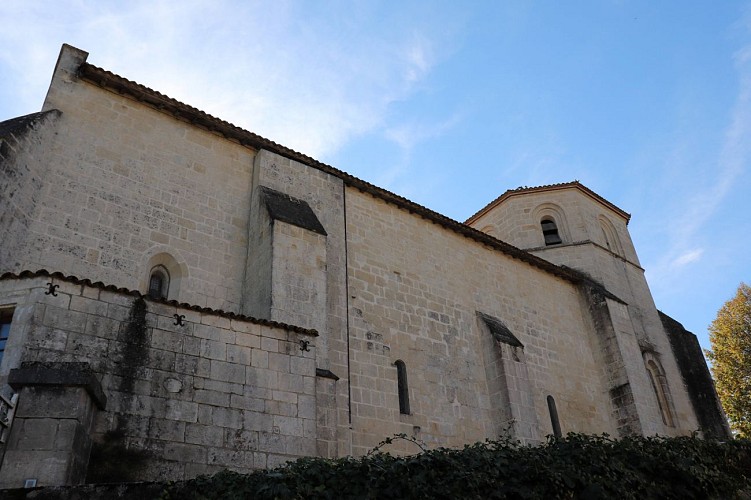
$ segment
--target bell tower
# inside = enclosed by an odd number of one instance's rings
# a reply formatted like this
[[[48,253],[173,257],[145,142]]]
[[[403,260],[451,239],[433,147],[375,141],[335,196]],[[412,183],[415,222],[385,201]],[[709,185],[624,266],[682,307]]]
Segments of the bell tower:
[[[640,432],[644,434],[678,435],[699,428],[684,385],[675,383],[668,387],[666,380],[677,381],[682,380],[666,333],[655,305],[627,227],[630,215],[577,181],[566,183],[535,187],[522,187],[507,191],[467,220],[466,224],[551,262],[583,273],[596,288],[584,286],[582,296],[591,315],[596,336],[593,340],[602,356],[614,411],[622,433]]]

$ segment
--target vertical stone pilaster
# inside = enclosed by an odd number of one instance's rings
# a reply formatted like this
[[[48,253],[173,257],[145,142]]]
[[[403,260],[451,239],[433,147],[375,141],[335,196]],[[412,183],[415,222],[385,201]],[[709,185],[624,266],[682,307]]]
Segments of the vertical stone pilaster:
[[[336,383],[340,378],[329,370],[317,368],[316,371],[316,413],[317,425],[316,429],[317,449],[318,456],[328,458],[334,458],[338,457],[337,442],[338,411],[336,398],[337,392]]]
[[[501,353],[501,361],[508,385],[509,405],[513,423],[514,437],[525,443],[536,443],[540,441],[541,435],[536,411],[533,398],[535,393],[530,380],[524,352],[522,348],[498,342]]]
[[[529,377],[523,345],[501,321],[491,316],[478,312],[478,317],[488,330],[491,335],[483,335],[482,354],[488,386],[491,407],[495,422],[495,436],[510,431],[510,437],[526,443],[535,443],[540,441],[541,433],[534,402],[534,390]]]
[[[612,407],[612,413],[620,437],[643,434],[643,427],[634,396],[629,371],[628,361],[624,354],[624,348],[621,344],[625,339],[620,341],[614,325],[605,295],[596,288],[584,285],[582,289],[586,298],[593,323],[602,364],[605,375]]]
[[[0,472],[0,488],[10,488],[23,487],[26,479],[35,479],[37,486],[72,484],[82,483],[86,476],[91,445],[90,432],[96,410],[105,408],[106,398],[98,381],[87,363],[24,363],[21,368],[12,370],[9,376],[9,384],[19,393],[18,404]]]

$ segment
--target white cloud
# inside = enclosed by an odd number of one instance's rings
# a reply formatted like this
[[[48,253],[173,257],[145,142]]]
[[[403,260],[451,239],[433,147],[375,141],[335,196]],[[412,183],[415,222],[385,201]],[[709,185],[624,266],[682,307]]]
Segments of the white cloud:
[[[704,249],[698,248],[689,251],[679,256],[673,260],[670,264],[671,269],[678,268],[699,260],[704,252]]]
[[[390,166],[385,167],[378,175],[375,182],[379,185],[397,192],[404,196],[410,197],[414,196],[416,185],[425,185],[426,179],[421,179],[419,183],[412,182],[414,179],[403,179],[404,175],[410,169],[413,149],[419,144],[424,141],[441,137],[453,128],[462,120],[463,114],[457,111],[453,115],[441,121],[425,123],[416,121],[406,122],[386,128],[383,135],[399,147],[399,160]],[[400,180],[405,182],[397,184]]]
[[[419,81],[429,70],[432,65],[431,61],[430,46],[428,42],[421,36],[415,35],[412,41],[405,49],[405,57],[407,64],[405,81],[412,83]]]
[[[456,112],[451,116],[441,121],[428,123],[412,121],[399,124],[386,129],[385,136],[404,150],[410,150],[417,144],[425,140],[439,137],[443,135],[457,124],[462,118],[461,113]]]
[[[434,39],[412,27],[401,29],[385,26],[375,34],[361,33],[361,26],[372,13],[365,9],[343,9],[337,5],[271,1],[245,2],[187,0],[135,1],[124,3],[96,2],[31,2],[10,0],[0,4],[0,19],[9,20],[0,35],[4,50],[0,58],[0,75],[11,75],[5,79],[6,93],[23,94],[15,105],[0,103],[1,119],[39,110],[61,44],[66,41],[90,53],[89,62],[136,81],[256,133],[318,158],[331,154],[354,137],[383,126],[390,103],[408,98],[436,65]]]

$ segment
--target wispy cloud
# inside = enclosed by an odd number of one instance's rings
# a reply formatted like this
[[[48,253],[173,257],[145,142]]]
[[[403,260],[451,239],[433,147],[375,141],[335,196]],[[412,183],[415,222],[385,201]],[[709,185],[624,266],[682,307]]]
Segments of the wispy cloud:
[[[407,64],[405,81],[412,83],[419,81],[429,70],[432,65],[432,56],[430,43],[420,35],[415,34],[411,42],[406,48],[404,53]]]
[[[648,266],[650,282],[669,287],[670,279],[680,269],[699,261],[704,250],[697,248],[699,238],[709,222],[724,205],[729,194],[740,187],[736,182],[745,172],[751,159],[751,42],[735,53],[734,62],[738,78],[738,90],[720,146],[714,164],[707,166],[713,174],[709,183],[697,183],[693,195],[687,197],[672,219],[680,222],[669,226],[670,246],[657,263]],[[747,39],[751,35],[751,15],[746,18],[745,35]]]
[[[669,267],[672,269],[679,268],[691,263],[699,260],[704,252],[704,249],[698,248],[689,251],[679,256],[671,261]]]
[[[440,137],[455,126],[462,118],[462,113],[456,112],[450,116],[440,121],[427,123],[423,122],[407,122],[396,125],[389,128],[385,131],[385,136],[406,151],[410,151],[417,144],[425,140]]]
[[[76,2],[24,2],[11,0],[0,5],[0,18],[9,20],[0,34],[2,46],[18,48],[0,55],[0,74],[14,93],[28,88],[15,109],[0,110],[6,117],[39,109],[61,43],[68,42],[90,52],[89,61],[317,158],[331,153],[353,138],[383,125],[391,103],[408,98],[436,64],[436,37],[412,27],[394,28],[384,25],[377,35],[361,33],[361,25],[371,13],[366,10],[319,3],[314,8],[304,3],[266,1],[247,3],[240,2],[187,0],[135,1],[122,4]]]
[[[723,144],[714,169],[717,175],[710,186],[701,186],[699,191],[690,201],[688,212],[684,218],[686,224],[682,224],[679,243],[686,244],[707,222],[714,214],[734,186],[734,182],[744,171],[748,163],[751,151],[751,44],[736,53],[735,64],[739,74],[739,91],[731,115],[730,122],[725,131]]]
[[[399,158],[397,162],[385,168],[378,176],[376,182],[385,188],[394,190],[405,196],[413,196],[418,185],[425,185],[425,178],[418,183],[412,182],[400,182],[409,170],[411,165],[413,151],[416,146],[428,140],[439,138],[447,133],[459,123],[463,117],[462,112],[456,112],[441,121],[429,122],[410,121],[389,127],[384,131],[384,136],[390,141],[397,145],[399,149]]]

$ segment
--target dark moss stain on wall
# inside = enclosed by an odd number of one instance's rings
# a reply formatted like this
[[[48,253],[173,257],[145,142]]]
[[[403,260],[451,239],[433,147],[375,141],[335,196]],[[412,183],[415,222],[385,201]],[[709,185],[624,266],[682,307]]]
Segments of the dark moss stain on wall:
[[[128,320],[122,325],[118,337],[120,345],[120,356],[117,374],[120,378],[118,389],[122,393],[132,394],[137,379],[144,374],[144,368],[148,363],[150,342],[146,318],[147,308],[146,303],[142,297],[138,297],[133,302],[130,311]]]
[[[135,481],[142,477],[150,456],[150,452],[142,449],[133,449],[128,446],[128,427],[133,416],[128,411],[116,414],[115,428],[97,437],[93,443],[86,478],[86,483],[119,482]],[[139,296],[132,303],[127,320],[122,323],[117,336],[118,346],[117,354],[113,358],[116,378],[115,391],[120,392],[116,397],[122,398],[122,408],[130,408],[135,402],[135,387],[138,380],[146,376],[145,370],[149,360],[150,339],[146,316],[147,312],[147,305],[143,298]]]
[[[128,448],[123,444],[125,437],[122,431],[116,430],[107,432],[99,441],[93,443],[86,478],[86,483],[109,483],[132,482],[140,480],[143,476],[144,471],[148,464],[149,453],[143,450]]]

